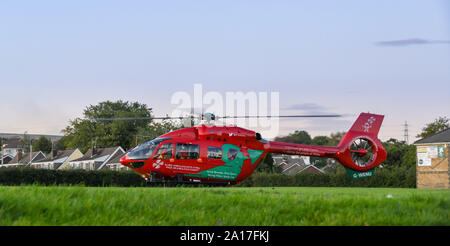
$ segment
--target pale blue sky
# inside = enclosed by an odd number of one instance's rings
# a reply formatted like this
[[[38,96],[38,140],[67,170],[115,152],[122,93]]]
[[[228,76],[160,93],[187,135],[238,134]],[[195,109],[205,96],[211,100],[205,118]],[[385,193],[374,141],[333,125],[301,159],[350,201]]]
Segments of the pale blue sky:
[[[380,136],[383,140],[392,137],[403,139],[402,125],[406,119],[410,124],[410,135],[415,136],[425,124],[440,116],[450,116],[450,3],[446,1],[194,1],[0,1],[0,83],[2,91],[0,132],[24,132],[58,134],[71,118],[80,117],[84,107],[101,101],[118,99],[143,102],[154,108],[157,115],[169,113],[175,106],[170,104],[171,95],[177,91],[193,92],[193,83],[202,83],[205,91],[257,91],[279,91],[282,113],[303,113],[308,111],[287,109],[315,104],[315,111],[355,115],[363,111],[385,114],[386,118]],[[281,122],[281,133],[287,133],[296,129],[306,129],[314,135],[347,130],[356,116],[351,116],[338,120],[287,120]]]

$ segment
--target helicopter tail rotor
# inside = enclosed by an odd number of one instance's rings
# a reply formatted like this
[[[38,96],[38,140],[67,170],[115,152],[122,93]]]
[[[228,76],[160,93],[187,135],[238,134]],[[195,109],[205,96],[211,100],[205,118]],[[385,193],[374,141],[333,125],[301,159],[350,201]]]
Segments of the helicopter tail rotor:
[[[366,113],[361,113],[360,115],[351,128],[341,140],[338,146],[339,151],[336,154],[335,158],[343,165],[356,171],[367,171],[377,166],[386,159],[386,152],[378,138],[378,133],[380,129],[384,116]]]

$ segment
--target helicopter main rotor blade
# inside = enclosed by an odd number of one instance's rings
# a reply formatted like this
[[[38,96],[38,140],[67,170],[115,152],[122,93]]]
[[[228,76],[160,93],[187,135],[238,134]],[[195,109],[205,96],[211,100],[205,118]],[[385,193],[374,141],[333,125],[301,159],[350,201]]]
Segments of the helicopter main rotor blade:
[[[340,115],[284,115],[274,116],[269,115],[265,116],[222,116],[224,117],[217,116],[217,118],[224,118],[222,119],[231,118],[314,118],[325,117],[329,118],[336,117],[343,117]]]
[[[192,118],[196,118],[194,117],[124,117],[122,118],[95,118],[95,121],[117,121],[134,120],[157,120],[174,119],[181,119]]]
[[[331,114],[329,115],[285,115],[273,116],[269,115],[263,116],[216,116],[216,118],[221,119],[226,119],[235,118],[233,119],[242,118],[319,118],[323,117],[325,118],[342,117],[342,115]],[[194,116],[172,117],[167,117],[169,116],[163,117],[134,117],[112,118],[97,118],[94,120],[99,121],[114,121],[135,120],[169,120],[174,119],[178,120],[187,119],[194,119],[199,118],[199,119],[204,117],[204,115],[200,115],[198,116]]]

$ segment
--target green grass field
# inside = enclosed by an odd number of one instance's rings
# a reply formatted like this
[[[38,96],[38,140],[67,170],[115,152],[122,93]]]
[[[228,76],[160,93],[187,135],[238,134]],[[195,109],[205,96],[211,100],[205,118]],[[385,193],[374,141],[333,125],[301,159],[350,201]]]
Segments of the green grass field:
[[[50,187],[38,186],[0,186],[0,225],[25,226],[29,225],[84,226],[139,226],[144,225],[155,226],[164,225],[177,226],[212,226],[220,224],[226,226],[271,226],[320,225],[450,225],[450,190],[430,190],[379,188],[247,188],[228,187],[224,188],[126,188],[107,187],[103,188],[77,186],[73,187],[57,186]]]

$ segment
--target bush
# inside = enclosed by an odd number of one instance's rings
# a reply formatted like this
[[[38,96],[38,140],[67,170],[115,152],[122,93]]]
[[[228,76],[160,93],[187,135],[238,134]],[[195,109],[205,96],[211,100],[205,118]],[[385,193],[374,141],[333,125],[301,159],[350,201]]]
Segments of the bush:
[[[131,186],[143,186],[145,183],[143,179],[138,175],[130,171],[114,171],[110,170],[88,171],[80,169],[70,170],[53,170],[29,168],[0,168],[0,185],[26,185],[30,184],[49,185],[70,185],[101,186],[122,186],[126,187]]]
[[[306,173],[302,173],[294,175],[275,174],[267,173],[256,173],[236,186],[251,187],[272,187],[281,186],[304,187],[379,187],[416,188],[416,175],[415,170],[411,168],[402,167],[397,169],[390,169],[376,168],[374,176],[368,178],[356,179],[351,179],[346,172],[336,172],[336,174],[326,174]]]
[[[374,176],[369,178],[357,179],[351,179],[345,171],[339,170],[334,174],[301,173],[296,175],[288,175],[276,173],[255,173],[245,180],[236,186],[255,187],[274,187],[278,186],[293,187],[391,187],[416,188],[416,175],[415,168],[399,167],[394,169],[376,168]],[[53,170],[29,168],[0,168],[0,185],[27,185],[31,184],[48,185],[80,185],[100,187],[107,186],[133,187],[144,186],[145,182],[140,176],[131,171],[114,171],[110,170],[88,171],[80,169],[70,170]]]

